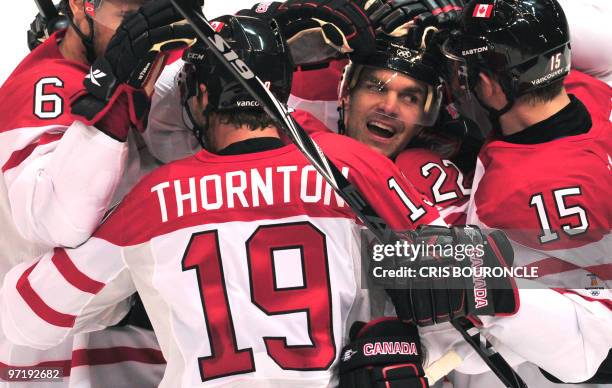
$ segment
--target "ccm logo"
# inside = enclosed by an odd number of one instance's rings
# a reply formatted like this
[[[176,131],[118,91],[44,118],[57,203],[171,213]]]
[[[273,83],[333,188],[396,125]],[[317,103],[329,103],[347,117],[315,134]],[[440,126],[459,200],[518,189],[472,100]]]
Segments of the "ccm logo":
[[[231,64],[238,73],[245,79],[251,79],[255,77],[254,73],[248,67],[238,56],[231,48],[231,47],[228,43],[224,41],[222,37],[216,34],[215,34],[214,38],[208,38],[214,45],[223,55]]]

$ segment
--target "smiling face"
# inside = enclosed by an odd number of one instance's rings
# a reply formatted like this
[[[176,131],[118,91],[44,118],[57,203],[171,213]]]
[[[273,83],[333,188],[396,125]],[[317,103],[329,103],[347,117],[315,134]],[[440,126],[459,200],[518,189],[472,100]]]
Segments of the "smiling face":
[[[424,83],[418,81],[394,71],[365,67],[362,71],[356,84],[345,101],[345,123],[347,130],[347,135],[369,146],[388,157],[393,158],[422,130],[423,126],[419,125],[423,116],[423,110],[428,94],[428,86]]]

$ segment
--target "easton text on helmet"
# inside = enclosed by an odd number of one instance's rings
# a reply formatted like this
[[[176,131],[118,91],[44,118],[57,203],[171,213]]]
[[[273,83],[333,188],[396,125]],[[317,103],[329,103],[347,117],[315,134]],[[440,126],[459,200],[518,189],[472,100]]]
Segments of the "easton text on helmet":
[[[473,48],[475,49],[464,50],[462,51],[462,55],[464,56],[468,55],[472,55],[488,51],[488,47],[486,46],[482,46],[484,47]]]

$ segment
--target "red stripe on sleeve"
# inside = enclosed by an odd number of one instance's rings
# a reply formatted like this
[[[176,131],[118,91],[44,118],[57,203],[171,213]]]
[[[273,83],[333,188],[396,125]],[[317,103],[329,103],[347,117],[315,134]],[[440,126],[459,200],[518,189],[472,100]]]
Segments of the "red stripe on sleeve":
[[[84,365],[104,365],[117,363],[121,362],[132,361],[148,364],[165,364],[166,362],[160,350],[156,349],[148,348],[118,347],[111,348],[83,349],[72,350],[72,368]]]
[[[2,171],[3,173],[12,168],[16,167],[28,157],[39,144],[30,144],[20,150],[13,152],[6,162],[2,167]]]
[[[62,313],[55,310],[46,304],[31,286],[28,277],[38,263],[35,263],[23,273],[17,283],[16,288],[20,295],[36,315],[45,321],[55,326],[69,328],[73,326],[77,316]]]
[[[57,269],[68,283],[80,290],[87,293],[94,294],[98,293],[105,285],[104,283],[92,279],[79,270],[66,253],[65,249],[59,248],[55,248],[52,260],[53,263]]]
[[[22,163],[26,159],[30,156],[36,147],[42,145],[47,144],[60,139],[63,135],[63,133],[55,133],[51,134],[46,134],[42,135],[36,143],[32,143],[21,149],[13,152],[6,162],[2,167],[2,171],[3,173],[12,168],[16,167]]]
[[[541,277],[549,275],[561,273],[574,270],[581,269],[580,267],[576,265],[562,260],[554,257],[549,257],[544,259],[534,262],[526,266],[528,268],[532,268],[534,267],[538,269],[538,276]]]

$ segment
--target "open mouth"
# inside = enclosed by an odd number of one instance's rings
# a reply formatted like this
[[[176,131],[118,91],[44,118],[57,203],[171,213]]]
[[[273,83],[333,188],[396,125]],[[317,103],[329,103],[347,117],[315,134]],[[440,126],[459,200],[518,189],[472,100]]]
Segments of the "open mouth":
[[[388,124],[377,121],[371,121],[366,124],[369,131],[377,136],[385,138],[390,138],[394,136],[397,130],[392,126]]]

